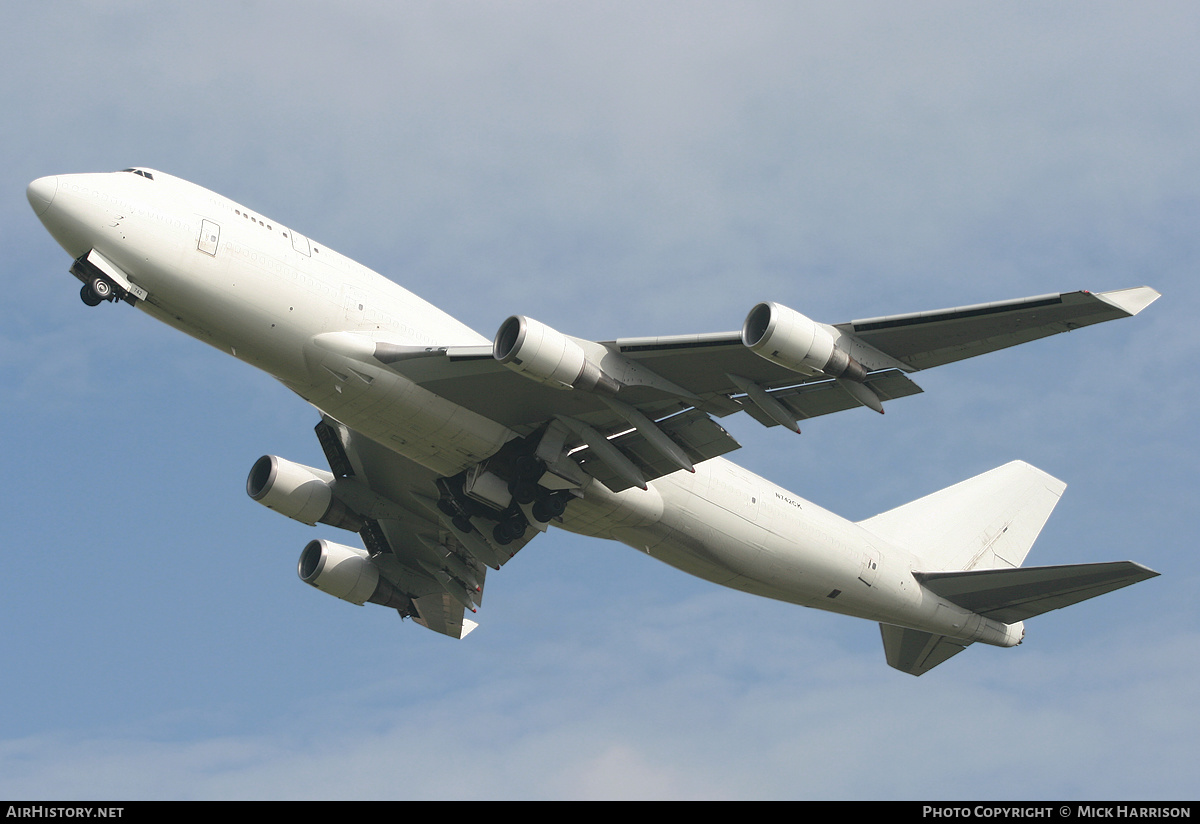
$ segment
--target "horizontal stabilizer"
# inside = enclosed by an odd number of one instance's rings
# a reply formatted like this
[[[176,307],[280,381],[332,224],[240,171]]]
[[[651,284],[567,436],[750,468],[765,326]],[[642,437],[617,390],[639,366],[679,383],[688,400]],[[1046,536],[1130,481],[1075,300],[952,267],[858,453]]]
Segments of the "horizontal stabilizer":
[[[894,668],[917,677],[962,651],[967,646],[960,642],[926,632],[884,624],[880,625],[887,663]]]
[[[913,573],[915,578],[930,591],[965,609],[1010,624],[1074,604],[1153,577],[1159,573],[1133,562],[1132,561],[954,572]]]

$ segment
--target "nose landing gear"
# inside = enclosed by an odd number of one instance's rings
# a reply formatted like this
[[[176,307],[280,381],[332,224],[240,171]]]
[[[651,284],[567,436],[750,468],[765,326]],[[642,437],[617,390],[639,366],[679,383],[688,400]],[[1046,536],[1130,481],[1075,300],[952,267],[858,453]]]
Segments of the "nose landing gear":
[[[83,283],[79,295],[86,305],[95,306],[102,302],[111,302],[124,301],[134,305],[139,300],[146,300],[149,292],[129,279],[128,275],[93,249],[87,254],[76,259],[70,269],[70,273]]]
[[[96,277],[83,284],[80,291],[80,297],[87,306],[96,306],[102,302],[115,300],[116,294],[114,287],[105,279],[101,277]]]

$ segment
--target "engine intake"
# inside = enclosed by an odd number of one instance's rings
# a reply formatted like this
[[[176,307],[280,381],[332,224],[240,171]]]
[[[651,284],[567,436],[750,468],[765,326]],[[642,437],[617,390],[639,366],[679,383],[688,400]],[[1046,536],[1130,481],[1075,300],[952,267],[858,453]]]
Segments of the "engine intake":
[[[315,540],[308,543],[302,551],[298,564],[298,573],[301,580],[329,594],[360,606],[367,602],[404,610],[410,605],[410,599],[399,592],[381,573],[366,551],[323,540]]]
[[[288,517],[311,526],[319,522],[357,532],[363,528],[364,520],[334,494],[334,476],[330,473],[271,455],[264,455],[255,462],[247,479],[246,492],[253,500]]]
[[[529,378],[559,389],[599,390],[613,395],[620,389],[620,384],[605,374],[599,366],[588,358],[582,346],[573,339],[540,322],[524,316],[511,316],[501,325],[494,339],[493,356],[507,367]]]
[[[866,369],[847,353],[837,347],[835,337],[826,328],[800,313],[787,307],[772,302],[758,304],[749,313],[743,325],[742,334],[743,344],[763,358],[793,371],[808,374],[820,373],[832,377],[843,377],[860,382],[866,378]]]

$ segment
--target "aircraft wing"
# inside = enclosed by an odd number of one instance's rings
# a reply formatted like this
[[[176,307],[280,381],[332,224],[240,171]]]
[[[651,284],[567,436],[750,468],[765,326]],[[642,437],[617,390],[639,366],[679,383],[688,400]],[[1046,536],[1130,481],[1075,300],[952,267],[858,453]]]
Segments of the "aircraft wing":
[[[427,389],[527,436],[558,427],[565,455],[617,492],[738,448],[738,444],[714,419],[743,410],[766,426],[783,425],[798,432],[800,420],[863,406],[883,413],[883,402],[921,392],[908,373],[1139,312],[1159,296],[1152,288],[1142,287],[1105,293],[1075,292],[825,325],[776,304],[760,304],[749,314],[743,331],[594,342],[567,336],[528,318],[512,317],[501,328],[494,346],[411,347],[373,340],[373,357]]]
[[[913,370],[921,370],[1098,323],[1135,315],[1159,297],[1159,293],[1147,286],[1101,293],[1083,291],[1048,295],[927,312],[852,321],[837,328],[901,362]]]
[[[499,568],[537,533],[531,533],[501,548],[487,539],[483,531],[461,532],[438,507],[437,475],[331,419],[325,417],[315,429],[336,480],[339,496],[352,502],[354,509],[365,516],[360,535],[372,559],[394,586],[409,599],[409,606],[398,611],[429,629],[457,638],[463,637],[477,625],[464,615],[480,605],[487,567]]]

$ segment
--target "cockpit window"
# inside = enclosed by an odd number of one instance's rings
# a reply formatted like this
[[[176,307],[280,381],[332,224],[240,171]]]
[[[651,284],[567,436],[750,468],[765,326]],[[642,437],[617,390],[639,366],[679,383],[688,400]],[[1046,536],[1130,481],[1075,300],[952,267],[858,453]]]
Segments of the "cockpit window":
[[[153,180],[153,176],[151,173],[144,171],[140,169],[132,168],[129,168],[121,170],[123,172],[128,172],[136,174],[144,177],[148,179]]]

